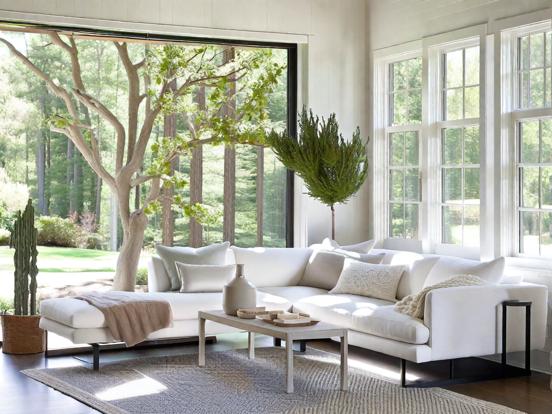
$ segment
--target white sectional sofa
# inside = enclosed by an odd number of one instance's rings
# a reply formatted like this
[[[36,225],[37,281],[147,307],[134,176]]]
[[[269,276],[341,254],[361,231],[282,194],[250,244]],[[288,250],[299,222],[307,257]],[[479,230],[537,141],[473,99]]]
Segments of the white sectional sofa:
[[[300,285],[313,251],[307,248],[255,248],[247,249],[232,247],[227,260],[245,264],[245,275],[258,289],[258,306],[263,305],[270,309],[284,309],[309,313],[313,318],[349,328],[349,344],[369,349],[417,363],[440,360],[495,354],[501,352],[501,303],[506,300],[532,301],[531,338],[531,349],[542,349],[545,343],[547,308],[547,287],[525,283],[454,287],[434,290],[427,295],[424,320],[415,319],[395,311],[393,302],[350,294],[330,294],[326,288]],[[172,308],[174,322],[172,327],[150,334],[150,339],[198,336],[197,311],[222,308],[222,292],[182,293],[169,291],[170,281],[161,258],[153,257],[149,265],[148,293],[136,293],[167,300]],[[81,300],[65,298],[41,301],[41,328],[65,337],[76,343],[104,343],[113,341],[100,311]],[[374,249],[369,253],[384,254],[384,264],[409,264],[411,270],[405,273],[398,290],[401,297],[420,291],[433,270],[455,273],[463,268],[477,266],[479,262],[442,256],[428,256],[407,252]],[[525,341],[525,316],[522,309],[510,309],[508,313],[508,352],[524,350]],[[231,328],[207,322],[206,331],[209,336],[228,332]]]

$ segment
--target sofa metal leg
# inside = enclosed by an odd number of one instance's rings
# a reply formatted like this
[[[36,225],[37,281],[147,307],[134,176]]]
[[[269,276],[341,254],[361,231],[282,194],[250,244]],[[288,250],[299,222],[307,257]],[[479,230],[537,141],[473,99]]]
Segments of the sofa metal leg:
[[[279,338],[273,338],[273,341],[274,347],[281,347],[281,339]]]
[[[454,371],[454,359],[450,359],[452,360],[449,360],[449,378],[450,380],[454,379],[455,374]]]
[[[400,371],[401,383],[401,387],[406,387],[406,361],[405,359],[401,359]]]
[[[303,353],[306,352],[306,341],[302,340],[303,341],[299,341],[299,352]]]
[[[49,357],[48,350],[48,331],[45,330],[44,332],[45,338],[45,350],[44,354],[45,358],[47,358]]]
[[[94,371],[98,371],[99,370],[100,352],[100,348],[99,344],[95,343],[93,344],[91,344],[93,353],[93,369]]]

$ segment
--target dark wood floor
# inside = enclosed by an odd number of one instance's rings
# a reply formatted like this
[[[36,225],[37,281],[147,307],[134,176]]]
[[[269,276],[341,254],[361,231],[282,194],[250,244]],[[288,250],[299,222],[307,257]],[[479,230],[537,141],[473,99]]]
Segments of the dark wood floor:
[[[31,368],[68,366],[85,363],[89,358],[85,355],[82,361],[72,357],[53,357],[46,359],[41,355],[19,357],[0,354],[0,414],[73,414],[96,413],[96,411],[27,377],[19,371]],[[530,413],[541,414],[552,414],[552,392],[550,388],[550,376],[534,372],[532,376],[497,380],[450,386],[446,388],[456,392],[507,406]],[[399,360],[395,358],[359,348],[350,347],[349,355],[351,366],[356,365],[398,383],[399,379]],[[189,353],[195,353],[197,349],[196,344],[187,344],[160,348],[109,352],[102,354],[102,360],[108,363],[123,359],[131,359],[143,356],[165,355]],[[446,378],[448,371],[448,364],[443,362],[419,365],[408,364],[407,379],[434,380],[438,378]],[[231,334],[219,336],[217,344],[208,345],[208,350],[213,352],[246,347],[246,334]],[[311,341],[308,346],[331,352],[339,353],[339,345],[330,341]],[[457,375],[464,375],[466,370],[473,368],[479,361],[471,359],[457,363]],[[256,341],[256,346],[271,346],[272,342],[270,338],[259,336]]]

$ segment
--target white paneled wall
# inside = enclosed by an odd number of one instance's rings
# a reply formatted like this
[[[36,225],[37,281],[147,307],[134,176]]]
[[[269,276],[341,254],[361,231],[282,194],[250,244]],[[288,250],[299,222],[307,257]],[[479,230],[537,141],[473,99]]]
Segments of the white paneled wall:
[[[305,91],[301,99],[317,113],[325,115],[335,111],[346,137],[359,125],[363,134],[368,135],[366,56],[366,4],[364,0],[126,0],[0,0],[0,17],[6,19],[9,15],[8,11],[37,14],[44,15],[45,22],[52,22],[51,16],[65,16],[64,23],[78,25],[94,23],[94,19],[104,20],[100,26],[106,27],[105,20],[163,25],[172,25],[171,32],[184,35],[192,34],[199,28],[226,30],[230,37],[234,31],[264,40],[270,39],[281,40],[279,34],[292,34],[309,35],[301,80],[305,83],[299,88]],[[348,205],[338,207],[337,234],[340,242],[353,242],[368,239],[367,191],[365,187]],[[296,198],[301,221],[297,225],[296,232],[304,234],[304,242],[314,243],[329,235],[330,227],[330,211],[313,200],[301,196],[299,191]]]
[[[551,6],[550,0],[384,0],[367,0],[368,6],[368,36],[370,40],[370,48],[373,50],[419,39],[425,36],[437,34],[498,19],[535,11]]]

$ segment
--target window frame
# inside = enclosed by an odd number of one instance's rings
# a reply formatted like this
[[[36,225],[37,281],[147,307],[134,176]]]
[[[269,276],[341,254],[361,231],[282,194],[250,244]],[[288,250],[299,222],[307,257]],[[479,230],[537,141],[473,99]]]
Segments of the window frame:
[[[496,249],[496,255],[508,256],[521,260],[527,264],[536,264],[551,260],[539,255],[530,254],[521,252],[522,230],[520,211],[529,211],[521,205],[521,183],[519,170],[522,165],[520,158],[520,126],[521,122],[552,117],[552,106],[539,108],[530,108],[522,109],[520,100],[521,86],[519,80],[519,68],[520,62],[519,39],[524,36],[540,32],[552,30],[552,18],[542,20],[513,27],[507,27],[502,29],[496,41],[500,43],[500,78],[498,82],[501,93],[500,123],[501,127],[496,137],[500,146],[500,164],[504,172],[503,178],[500,182],[501,200],[501,209],[504,213],[505,219],[497,218],[495,225],[500,242]]]
[[[392,102],[390,98],[392,92],[390,86],[392,64],[416,58],[422,58],[422,87],[421,92],[423,96],[423,59],[421,47],[421,42],[412,42],[407,44],[383,50],[374,54],[374,138],[372,145],[374,161],[372,165],[372,184],[373,190],[372,209],[374,216],[379,218],[373,221],[373,230],[376,238],[381,240],[386,239],[405,240],[417,242],[421,239],[423,198],[422,169],[423,152],[421,143],[423,118],[422,122],[393,125],[391,118],[392,111],[391,106]],[[418,205],[418,239],[391,238],[391,227],[390,212],[391,203],[390,196],[390,175],[391,166],[389,160],[390,133],[416,132],[418,139],[418,165],[420,180],[419,201],[411,203]],[[404,199],[398,203],[404,205]]]

